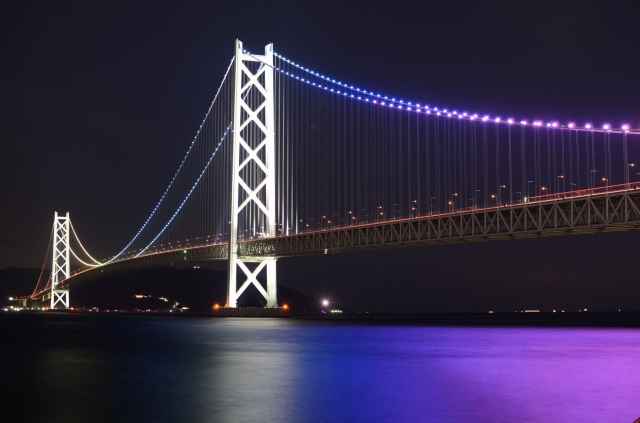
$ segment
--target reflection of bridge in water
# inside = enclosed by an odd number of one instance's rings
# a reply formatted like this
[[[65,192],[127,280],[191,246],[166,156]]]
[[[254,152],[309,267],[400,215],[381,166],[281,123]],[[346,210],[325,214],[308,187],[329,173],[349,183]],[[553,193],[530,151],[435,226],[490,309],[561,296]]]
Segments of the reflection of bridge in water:
[[[266,299],[267,307],[277,307],[276,282],[276,259],[304,254],[329,254],[353,251],[628,230],[640,226],[640,183],[629,178],[639,149],[628,141],[640,133],[624,124],[619,126],[533,121],[494,117],[412,103],[342,83],[301,66],[273,52],[270,44],[263,55],[251,55],[238,41],[235,56],[194,139],[167,188],[138,232],[117,255],[102,261],[93,259],[82,245],[68,216],[56,215],[51,244],[52,273],[47,282],[41,276],[31,298],[50,302],[50,307],[69,306],[69,289],[86,282],[138,268],[214,260],[229,261],[227,307],[236,307],[236,298],[253,283]],[[69,270],[72,257],[85,267],[73,273]],[[238,289],[236,281],[238,268],[247,279]],[[261,272],[266,272],[266,288],[257,280]]]

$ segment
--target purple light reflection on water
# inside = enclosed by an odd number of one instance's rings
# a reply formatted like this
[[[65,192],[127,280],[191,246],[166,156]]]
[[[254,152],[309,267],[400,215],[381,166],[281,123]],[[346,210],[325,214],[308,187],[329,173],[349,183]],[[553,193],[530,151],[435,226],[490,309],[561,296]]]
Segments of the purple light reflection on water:
[[[321,327],[316,347],[299,366],[308,384],[295,392],[295,401],[311,422],[313,415],[333,416],[339,421],[505,422],[510,421],[543,422],[633,422],[640,414],[640,331],[625,329],[489,328],[415,327],[381,326],[377,327]]]
[[[5,365],[1,381],[11,388],[2,400],[28,411],[29,421],[181,422],[428,422],[441,423],[478,422],[581,423],[632,422],[640,416],[640,329],[444,327],[367,322],[309,321],[290,319],[250,319],[186,318],[42,313],[38,314],[0,314],[0,358]]]

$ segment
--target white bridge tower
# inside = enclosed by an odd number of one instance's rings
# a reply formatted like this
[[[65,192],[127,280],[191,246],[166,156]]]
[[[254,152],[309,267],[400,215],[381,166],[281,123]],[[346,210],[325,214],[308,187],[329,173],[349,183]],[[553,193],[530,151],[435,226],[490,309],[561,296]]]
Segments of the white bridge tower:
[[[274,91],[273,44],[266,45],[264,55],[253,55],[243,51],[242,41],[236,40],[234,101],[231,188],[229,239],[228,284],[226,307],[235,308],[237,304],[237,299],[252,282],[266,299],[268,308],[277,308],[276,258],[238,258],[238,242],[239,216],[251,206],[254,225],[253,235],[258,222],[264,222],[263,228],[258,235],[262,237],[276,237],[275,170]],[[266,292],[258,281],[257,277],[266,266],[267,286]],[[237,286],[237,271],[239,267],[247,278],[238,290]],[[253,263],[254,269],[249,268],[246,263]]]
[[[50,309],[55,309],[57,304],[61,304],[65,309],[69,309],[69,289],[58,285],[70,276],[70,249],[69,214],[67,211],[66,216],[59,216],[56,211],[54,219],[53,238],[52,272],[51,275]]]

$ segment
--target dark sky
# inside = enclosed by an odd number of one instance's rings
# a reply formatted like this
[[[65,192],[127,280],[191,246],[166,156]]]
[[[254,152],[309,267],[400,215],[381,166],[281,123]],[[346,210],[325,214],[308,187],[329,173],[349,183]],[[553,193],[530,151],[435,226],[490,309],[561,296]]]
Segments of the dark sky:
[[[69,211],[89,250],[101,257],[113,254],[136,232],[168,183],[201,122],[234,51],[234,39],[239,38],[250,51],[259,52],[271,41],[280,53],[314,69],[339,79],[436,106],[477,110],[483,113],[532,119],[640,125],[640,70],[638,8],[636,1],[556,1],[282,2],[250,1],[162,2],[10,1],[0,6],[0,117],[0,267],[41,267],[55,211]],[[636,262],[639,232],[425,248],[279,260],[279,282],[317,296],[328,296],[362,310],[450,311],[538,309],[640,309],[640,286]]]

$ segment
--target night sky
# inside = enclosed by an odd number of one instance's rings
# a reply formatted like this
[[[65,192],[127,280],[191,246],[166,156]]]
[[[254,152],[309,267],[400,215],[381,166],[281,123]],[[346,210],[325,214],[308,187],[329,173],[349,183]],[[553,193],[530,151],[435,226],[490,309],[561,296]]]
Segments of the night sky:
[[[3,2],[0,18],[0,123],[0,267],[41,267],[55,211],[70,212],[75,226],[94,257],[113,255],[134,235],[163,192],[189,146],[234,53],[234,39],[241,39],[248,50],[259,53],[272,41],[276,51],[308,67],[341,80],[419,102],[513,118],[640,125],[640,71],[638,5],[636,1],[546,1],[292,2],[229,1],[207,2],[21,2]],[[278,283],[364,311],[471,311],[540,309],[639,310],[638,232],[420,248],[287,259],[278,261]]]

